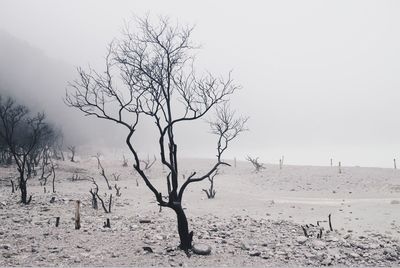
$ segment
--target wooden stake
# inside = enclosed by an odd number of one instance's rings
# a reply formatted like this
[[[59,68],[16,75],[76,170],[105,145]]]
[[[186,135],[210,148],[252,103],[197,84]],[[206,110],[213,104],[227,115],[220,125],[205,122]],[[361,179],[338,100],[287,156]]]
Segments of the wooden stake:
[[[342,172],[341,167],[341,163],[340,161],[338,166],[339,168],[339,174],[343,173]]]
[[[105,223],[104,221],[104,226],[102,227],[107,228],[111,228],[110,219],[108,218],[107,218]]]
[[[58,227],[59,226],[60,218],[61,217],[56,217],[56,220],[55,227]]]
[[[329,225],[330,231],[333,231],[333,229],[331,221],[331,214],[329,214],[328,217],[329,221]]]
[[[397,169],[396,160],[397,159],[393,159],[394,163],[394,169]]]
[[[75,229],[78,230],[81,228],[80,219],[80,201],[78,200],[76,201],[75,218]]]
[[[333,159],[331,157],[330,161],[330,165],[332,168],[333,164]]]
[[[11,180],[12,192],[13,193],[15,193],[15,188],[13,180],[11,178],[10,182]]]

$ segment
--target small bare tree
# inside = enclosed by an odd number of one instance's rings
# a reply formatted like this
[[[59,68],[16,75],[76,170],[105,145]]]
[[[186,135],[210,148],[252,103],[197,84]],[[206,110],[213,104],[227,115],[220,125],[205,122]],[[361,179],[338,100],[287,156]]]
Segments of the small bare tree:
[[[75,162],[75,156],[76,150],[76,146],[68,146],[67,148],[71,153],[70,161],[73,162]]]
[[[120,177],[120,174],[113,173],[112,175],[114,179],[114,181],[119,181]]]
[[[125,155],[123,155],[123,162],[122,166],[125,167],[129,166],[128,165],[128,159],[125,158]]]
[[[150,170],[152,166],[153,166],[156,161],[156,156],[154,156],[153,160],[150,160],[150,159],[148,155],[146,160],[140,160],[142,164],[143,162],[144,167],[143,168],[145,171]]]
[[[253,158],[249,156],[247,156],[246,159],[248,161],[252,164],[255,169],[255,172],[259,172],[260,170],[265,169],[264,164],[263,164],[258,161],[259,157]]]
[[[55,193],[56,193],[55,184],[56,173],[55,170],[57,167],[51,159],[50,161],[51,169],[53,177],[52,178],[52,192]]]
[[[178,230],[180,241],[180,248],[188,252],[192,247],[193,232],[189,231],[187,218],[182,206],[183,195],[187,187],[192,183],[206,179],[222,165],[229,165],[221,159],[229,144],[240,132],[244,131],[247,118],[235,117],[225,104],[238,87],[234,84],[230,74],[227,79],[217,78],[209,73],[202,76],[197,74],[194,69],[193,49],[197,48],[190,40],[193,27],[181,27],[177,24],[170,24],[168,19],[162,18],[154,25],[147,16],[144,20],[136,17],[137,29],[131,32],[128,26],[125,30],[123,38],[110,43],[105,61],[105,71],[100,73],[92,69],[88,70],[78,69],[79,79],[71,83],[66,95],[66,102],[69,106],[77,108],[85,114],[114,122],[127,129],[126,143],[134,158],[134,168],[154,195],[159,206],[171,208],[177,214]],[[216,118],[210,125],[217,138],[217,154],[216,161],[205,174],[199,175],[195,172],[189,175],[179,188],[178,147],[175,134],[178,125],[204,118],[213,108],[217,109]],[[166,180],[168,194],[164,195],[155,187],[143,165],[142,157],[137,150],[137,139],[132,138],[146,117],[153,121],[157,133],[161,164],[168,170]]]
[[[109,185],[109,181],[105,173],[105,171],[101,163],[100,159],[100,155],[99,153],[95,156],[93,156],[97,159],[98,165],[98,169],[100,169],[100,174],[105,180],[109,190],[113,189],[112,188],[110,184]]]
[[[121,191],[120,193],[121,187],[118,187],[116,183],[114,186],[114,187],[116,191],[116,196],[119,197],[121,196]]]
[[[109,195],[109,198],[108,205],[99,194],[99,187],[94,178],[91,178],[92,181],[95,186],[95,188],[91,188],[90,191],[89,191],[92,197],[91,202],[92,202],[92,206],[94,209],[98,209],[98,204],[97,200],[99,200],[105,213],[111,213],[112,201],[112,194]],[[105,193],[105,197],[107,197],[107,193]]]
[[[218,170],[216,170],[213,174],[208,177],[209,183],[210,181],[210,185],[209,189],[202,189],[206,194],[208,199],[213,199],[215,196],[216,192],[214,188],[214,179],[217,174],[218,176]]]
[[[93,177],[92,180],[92,181],[95,186],[95,188],[91,188],[89,192],[90,192],[91,196],[91,200],[92,208],[97,210],[98,208],[97,196],[98,194],[99,188],[95,180],[94,179]]]

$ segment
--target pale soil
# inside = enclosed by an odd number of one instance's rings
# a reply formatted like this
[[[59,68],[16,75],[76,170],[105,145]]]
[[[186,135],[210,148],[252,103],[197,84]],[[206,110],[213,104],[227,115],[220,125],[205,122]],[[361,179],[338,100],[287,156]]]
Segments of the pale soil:
[[[97,211],[91,208],[89,190],[93,183],[85,179],[90,176],[97,178],[101,194],[110,193],[115,197],[115,190],[109,191],[104,180],[98,173],[96,159],[88,157],[79,159],[80,163],[58,162],[56,186],[57,194],[51,194],[51,182],[46,186],[47,194],[36,178],[29,180],[29,192],[34,194],[32,204],[25,206],[18,203],[19,194],[11,194],[8,177],[16,175],[12,168],[0,168],[0,266],[124,266],[171,266],[187,265],[192,266],[308,265],[381,266],[400,266],[400,248],[398,240],[400,236],[400,171],[391,169],[351,167],[343,167],[341,175],[335,167],[286,166],[281,171],[277,165],[267,165],[265,170],[255,173],[249,163],[239,161],[237,167],[224,167],[215,180],[216,198],[209,201],[200,189],[208,187],[208,181],[190,185],[184,196],[184,204],[191,228],[195,233],[194,242],[212,245],[212,254],[208,256],[194,255],[190,258],[175,248],[178,244],[175,215],[165,207],[161,214],[153,196],[131,167],[123,168],[121,159],[103,158],[103,164],[111,183],[121,187],[122,196],[115,198],[111,214],[106,214],[100,207]],[[324,228],[322,240],[312,237],[303,241],[303,232],[300,225],[311,224],[328,219],[328,214],[332,214],[334,232],[328,233],[328,223],[322,222]],[[201,173],[213,164],[212,160],[185,159],[180,162],[182,183],[192,170]],[[165,177],[166,172],[156,165],[150,171],[151,182],[165,193],[166,189]],[[74,231],[74,200],[82,200],[82,228]],[[103,228],[104,218],[110,218],[112,228]],[[80,180],[71,182],[73,172],[79,173]],[[59,228],[54,227],[56,216],[62,217]],[[121,174],[119,181],[113,181],[112,173]],[[154,253],[147,253],[142,249],[146,246],[151,247]],[[152,223],[139,223],[139,219],[151,219]],[[48,202],[55,195],[55,203]]]

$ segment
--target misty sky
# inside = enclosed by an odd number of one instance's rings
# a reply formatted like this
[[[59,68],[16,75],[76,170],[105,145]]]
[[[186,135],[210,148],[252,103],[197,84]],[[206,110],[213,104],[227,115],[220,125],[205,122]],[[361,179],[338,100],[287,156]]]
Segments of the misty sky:
[[[60,119],[57,123],[64,126],[65,132],[73,134],[71,121],[79,123],[79,139],[96,141],[103,145],[123,146],[123,141],[119,142],[124,133],[112,123],[95,122],[70,109],[61,107],[67,81],[74,77],[74,67],[90,65],[101,70],[107,44],[115,37],[119,37],[124,21],[129,21],[132,14],[140,16],[148,12],[152,15],[167,15],[183,24],[196,24],[193,40],[203,46],[198,52],[197,69],[205,69],[217,74],[225,74],[232,69],[235,81],[243,86],[233,99],[233,107],[251,118],[248,124],[250,131],[241,135],[226,156],[244,159],[245,155],[259,156],[263,162],[277,163],[282,154],[287,163],[298,164],[328,165],[331,157],[345,165],[376,166],[390,167],[394,157],[400,158],[400,1],[394,1],[161,1],[103,1],[97,0],[37,1],[0,0],[0,29],[42,53],[41,57],[51,59],[53,65],[61,66],[58,73],[47,79],[57,80],[50,87],[40,86],[30,81],[30,87],[20,86],[19,94],[21,98],[35,96],[36,107],[40,108],[42,95],[46,103],[56,100],[57,105],[42,104],[54,117]],[[198,125],[189,130],[180,129],[181,156],[214,157],[215,141],[205,127]],[[5,55],[13,53],[13,46],[4,46],[1,52],[7,60],[7,66],[0,61],[0,76],[6,77],[8,68],[25,71],[21,66],[11,66],[14,59]],[[155,146],[148,144],[155,137],[149,136],[146,129],[141,135],[141,151],[154,150]],[[46,60],[37,65],[35,73],[45,81],[48,68]],[[197,141],[205,135],[204,146]],[[90,130],[95,130],[94,138],[89,138]],[[35,66],[35,58],[31,58],[29,64]],[[14,83],[6,83],[9,92]],[[32,72],[28,69],[24,77]],[[19,56],[22,52],[14,50]],[[20,62],[25,64],[22,56]]]

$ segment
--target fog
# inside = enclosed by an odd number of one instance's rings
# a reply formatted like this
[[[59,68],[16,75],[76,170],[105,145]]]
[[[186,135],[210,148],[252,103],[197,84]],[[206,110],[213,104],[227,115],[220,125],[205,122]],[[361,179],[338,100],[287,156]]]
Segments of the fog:
[[[97,151],[103,148],[123,148],[124,130],[111,123],[88,117],[66,106],[62,100],[68,82],[76,77],[76,66],[89,66],[101,70],[108,42],[120,35],[122,25],[134,15],[142,16],[148,12],[152,15],[166,15],[182,23],[197,25],[192,40],[203,45],[197,56],[197,68],[225,75],[232,69],[234,80],[243,87],[232,99],[232,105],[239,112],[250,117],[248,124],[249,130],[233,143],[226,156],[242,159],[247,155],[259,156],[261,161],[275,163],[284,154],[286,163],[293,164],[328,165],[331,158],[346,165],[391,167],[393,158],[400,158],[400,108],[398,104],[400,97],[400,35],[400,3],[396,1],[148,1],[39,1],[1,0],[0,5],[0,90],[15,97],[35,110],[45,110],[50,120],[62,128],[68,143],[93,145]],[[191,157],[214,157],[215,141],[203,121],[178,130],[180,156]],[[153,154],[156,148],[154,131],[149,124],[136,137],[141,152]]]

